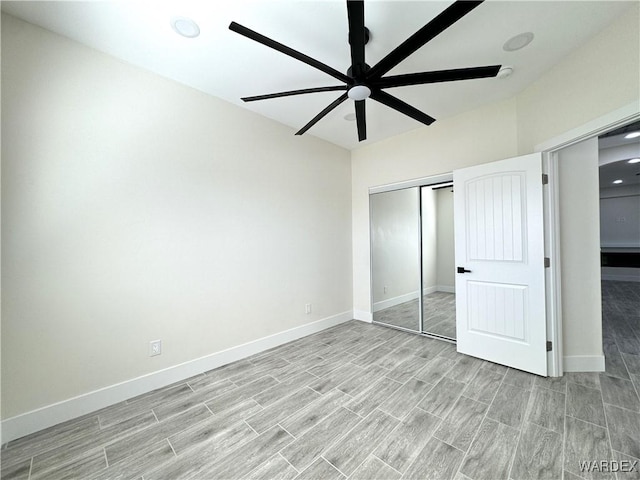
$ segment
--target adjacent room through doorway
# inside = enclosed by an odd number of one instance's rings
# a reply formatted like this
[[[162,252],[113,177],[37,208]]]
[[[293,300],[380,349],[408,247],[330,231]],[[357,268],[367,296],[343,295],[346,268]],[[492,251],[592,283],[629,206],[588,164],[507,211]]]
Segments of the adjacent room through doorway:
[[[634,380],[638,389],[640,378],[640,121],[606,133],[599,138],[600,226],[602,279],[602,293],[603,345],[607,374],[625,380]]]

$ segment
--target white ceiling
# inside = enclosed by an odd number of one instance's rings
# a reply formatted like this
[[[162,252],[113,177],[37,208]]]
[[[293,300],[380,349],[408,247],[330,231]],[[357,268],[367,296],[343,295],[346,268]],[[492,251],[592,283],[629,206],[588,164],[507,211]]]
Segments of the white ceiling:
[[[601,189],[618,188],[622,188],[632,185],[640,185],[640,162],[636,163],[629,163],[629,160],[640,158],[640,137],[629,139],[624,138],[626,134],[632,132],[636,132],[640,133],[640,121],[625,131],[625,128],[620,129],[623,133],[612,135],[610,134],[599,138],[599,183]],[[614,180],[622,180],[622,183],[614,184]]]
[[[298,0],[169,1],[155,0],[151,2],[117,1],[89,1],[1,2],[3,11],[136,65],[266,116],[298,130],[343,92],[330,92],[261,101],[244,104],[239,97],[321,86],[340,85],[338,81],[315,69],[228,30],[232,20],[346,73],[350,61],[345,0],[316,1]],[[507,79],[494,78],[396,88],[387,91],[437,119],[445,118],[516,94],[572,51],[582,45],[631,7],[634,2],[600,1],[494,1],[488,0],[388,73],[395,74],[499,64],[512,66],[516,72]],[[365,3],[365,23],[372,37],[366,48],[366,61],[373,65],[453,2],[372,0]],[[367,100],[368,144],[424,125],[374,101]],[[307,133],[350,149],[358,146],[355,122],[344,120],[345,115],[353,112],[353,102],[347,101],[326,116]],[[171,16],[188,16],[199,24],[202,33],[195,39],[180,38],[170,27]],[[506,52],[501,47],[512,35],[532,31],[536,37],[529,46],[517,52]]]
[[[599,167],[599,172],[600,188],[605,189],[625,187],[631,185],[636,185],[640,184],[640,163],[630,164],[628,162],[629,158],[615,162]],[[618,184],[612,184],[616,180],[622,180],[622,183]]]

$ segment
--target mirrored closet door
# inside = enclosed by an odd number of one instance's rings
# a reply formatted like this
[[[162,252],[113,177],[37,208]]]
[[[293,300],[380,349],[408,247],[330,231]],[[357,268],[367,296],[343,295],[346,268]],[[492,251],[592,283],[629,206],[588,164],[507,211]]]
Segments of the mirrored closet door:
[[[429,186],[421,187],[422,253],[422,293],[422,332],[451,339],[456,339],[455,297],[454,290],[455,279],[453,217],[453,190],[452,185],[446,186]]]
[[[420,214],[419,187],[404,189],[370,195],[371,232],[373,321],[417,332],[421,331],[419,294],[420,290]]]
[[[454,253],[453,218],[453,190],[451,184],[445,185],[440,184],[406,188],[370,194],[371,236],[371,265],[373,322],[385,325],[452,340],[455,339]]]

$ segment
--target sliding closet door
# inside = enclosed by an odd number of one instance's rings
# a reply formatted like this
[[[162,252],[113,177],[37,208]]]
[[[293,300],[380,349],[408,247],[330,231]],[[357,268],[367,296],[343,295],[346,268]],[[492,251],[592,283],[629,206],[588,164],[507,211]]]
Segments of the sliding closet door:
[[[418,186],[406,189],[374,194],[370,195],[372,287],[373,321],[379,323],[414,331],[420,331],[420,298],[421,294],[420,241],[420,198]]]
[[[443,186],[438,184],[421,187],[422,249],[422,308],[422,332],[435,336],[451,340],[456,340],[455,294],[454,257],[453,202],[453,185]]]

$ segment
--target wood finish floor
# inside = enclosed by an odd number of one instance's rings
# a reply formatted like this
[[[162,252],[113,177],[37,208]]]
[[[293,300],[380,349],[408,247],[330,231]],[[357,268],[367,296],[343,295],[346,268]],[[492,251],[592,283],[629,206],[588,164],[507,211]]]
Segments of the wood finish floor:
[[[435,292],[423,296],[423,332],[441,336],[456,340],[455,300],[455,293]],[[419,320],[419,304],[417,299],[375,312],[373,316],[374,321],[415,331],[420,331]]]
[[[639,284],[608,284],[604,284],[607,373],[568,374],[561,378],[543,378],[455,353],[454,345],[366,323],[353,321],[26,437],[11,442],[1,448],[2,479],[272,479],[434,479],[477,480],[543,478],[557,479],[640,478],[639,467],[632,473],[580,472],[580,461],[634,462],[640,458],[640,297]]]

